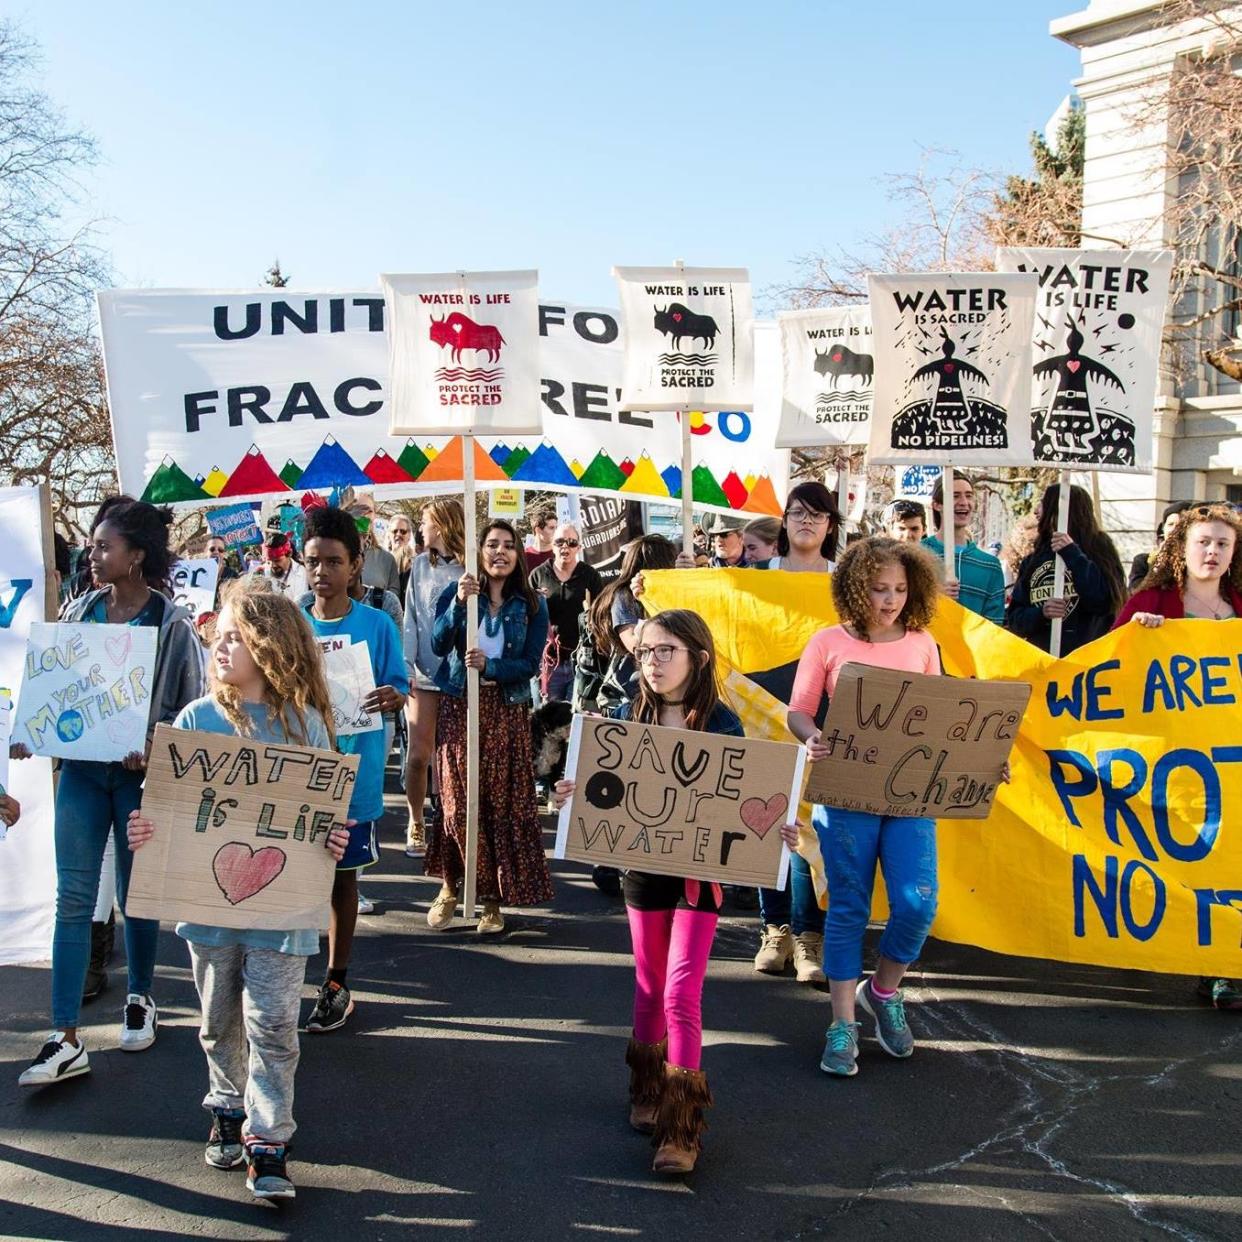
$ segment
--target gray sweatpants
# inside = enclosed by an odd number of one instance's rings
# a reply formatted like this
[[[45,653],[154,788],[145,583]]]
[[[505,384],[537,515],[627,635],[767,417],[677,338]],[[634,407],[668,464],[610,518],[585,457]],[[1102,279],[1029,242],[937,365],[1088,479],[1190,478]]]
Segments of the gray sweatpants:
[[[209,1065],[209,1090],[202,1103],[205,1109],[244,1109],[247,1116],[243,1131],[245,1137],[285,1144],[296,1130],[292,1112],[295,1073],[299,1058],[298,1019],[307,960],[305,956],[242,946],[209,947],[189,942],[192,968],[202,1007],[200,1041]]]

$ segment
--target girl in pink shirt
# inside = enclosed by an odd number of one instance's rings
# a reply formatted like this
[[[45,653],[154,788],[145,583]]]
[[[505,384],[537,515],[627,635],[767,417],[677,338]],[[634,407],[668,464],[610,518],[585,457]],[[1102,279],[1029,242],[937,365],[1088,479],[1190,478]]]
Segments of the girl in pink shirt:
[[[928,818],[883,816],[816,805],[812,817],[823,857],[829,892],[829,908],[825,919],[824,972],[829,982],[833,1016],[821,1062],[823,1072],[846,1077],[856,1074],[860,1024],[855,1020],[856,1004],[874,1019],[878,1042],[891,1056],[909,1057],[914,1045],[906,1022],[900,984],[909,964],[918,957],[935,915],[937,891],[935,821]],[[925,628],[934,613],[939,586],[932,556],[917,546],[875,536],[851,545],[838,563],[832,582],[833,599],[843,623],[816,632],[800,659],[788,712],[788,728],[805,744],[811,762],[829,755],[816,722],[824,696],[832,697],[840,669],[848,662],[933,675],[941,673],[938,649]],[[872,977],[861,982],[863,938],[869,918],[877,862],[883,872],[891,913],[880,944],[880,962]]]

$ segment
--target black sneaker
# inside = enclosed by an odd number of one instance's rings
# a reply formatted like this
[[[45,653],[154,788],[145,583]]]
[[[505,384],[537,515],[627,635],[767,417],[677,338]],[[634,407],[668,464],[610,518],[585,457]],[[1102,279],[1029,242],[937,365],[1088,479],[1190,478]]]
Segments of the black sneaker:
[[[247,1188],[259,1199],[292,1199],[296,1197],[295,1188],[288,1175],[286,1164],[288,1150],[286,1145],[253,1143],[248,1146]]]
[[[205,1162],[212,1167],[225,1170],[236,1168],[244,1162],[246,1155],[242,1139],[242,1126],[245,1119],[245,1111],[237,1110],[212,1109],[213,1122],[205,1150]]]
[[[308,1020],[306,1028],[308,1032],[322,1033],[341,1028],[355,1009],[349,989],[335,982],[326,982],[321,988],[316,1003]]]

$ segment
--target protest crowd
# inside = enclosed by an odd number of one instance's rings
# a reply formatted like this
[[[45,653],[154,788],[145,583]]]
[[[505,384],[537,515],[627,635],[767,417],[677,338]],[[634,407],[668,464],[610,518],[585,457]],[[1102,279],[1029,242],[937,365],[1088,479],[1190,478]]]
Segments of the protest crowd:
[[[569,721],[575,713],[734,739],[745,733],[717,662],[724,636],[690,608],[649,606],[651,574],[743,571],[713,578],[720,593],[743,592],[769,574],[812,575],[839,619],[814,633],[795,664],[785,723],[812,768],[832,755],[823,715],[846,665],[940,677],[942,651],[928,629],[944,599],[1047,652],[1057,623],[1063,656],[1121,627],[1159,628],[1167,619],[1219,621],[1242,616],[1242,517],[1227,503],[1174,504],[1128,573],[1085,488],[1072,486],[1066,526],[1057,526],[1061,483],[1041,494],[1000,558],[976,544],[976,483],[962,470],[923,499],[891,503],[873,535],[849,530],[835,491],[811,478],[790,486],[780,518],[707,515],[689,554],[658,532],[633,535],[606,581],[585,554],[582,524],[541,504],[523,521],[489,518],[471,548],[459,497],[363,516],[320,497],[240,550],[215,534],[194,548],[171,548],[169,510],[121,495],[101,504],[75,561],[58,535],[63,621],[151,629],[157,636],[148,725],[331,750],[358,758],[345,821],[323,840],[336,864],[322,973],[313,1002],[302,1012],[303,979],[321,944],[315,927],[232,928],[179,920],[201,1002],[210,1128],[204,1157],[216,1169],[245,1165],[256,1196],[293,1197],[289,1150],[300,1031],[345,1040],[355,1007],[348,976],[357,920],[369,907],[358,881],[377,860],[386,766],[398,767],[409,807],[402,845],[411,865],[441,881],[425,922],[439,932],[458,918],[467,859],[468,671],[479,671],[478,936],[498,936],[518,911],[556,902],[539,816],[576,798],[586,774],[564,775]],[[730,900],[753,919],[757,978],[825,986],[830,1010],[820,1068],[830,1077],[856,1076],[864,1035],[892,1058],[914,1055],[918,1025],[905,1006],[902,977],[921,954],[937,910],[937,821],[814,804],[808,822],[781,821],[780,836],[790,850],[786,883],[748,886],[597,864],[591,873],[604,902],[622,900],[633,940],[634,1003],[628,1047],[630,1125],[653,1140],[655,1172],[683,1175],[696,1167],[712,1096],[702,1058],[702,997],[718,916]],[[61,760],[55,799],[57,895],[48,1037],[21,1076],[22,1085],[50,1086],[91,1070],[79,1027],[81,1005],[102,992],[135,861],[162,830],[142,805],[149,742],[116,761]],[[126,985],[119,1047],[137,1054],[157,1044],[156,919],[123,918]],[[341,734],[325,654],[342,641],[367,651],[367,688],[358,706],[383,726]],[[196,616],[173,602],[169,576],[178,555],[218,562],[217,604]],[[867,969],[862,949],[878,867],[889,902],[876,962]],[[1217,1010],[1242,1010],[1242,983],[1204,976],[1186,989]],[[0,814],[19,833],[22,808],[4,794]],[[953,526],[954,573],[945,574],[944,526]],[[823,871],[829,896],[820,902],[807,853]],[[1052,570],[1059,559],[1065,576],[1054,594]],[[15,763],[31,752],[14,740]]]

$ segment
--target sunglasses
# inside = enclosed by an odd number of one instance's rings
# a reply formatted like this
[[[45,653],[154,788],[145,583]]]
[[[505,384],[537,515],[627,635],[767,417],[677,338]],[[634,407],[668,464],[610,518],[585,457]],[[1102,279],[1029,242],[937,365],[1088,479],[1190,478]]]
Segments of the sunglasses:
[[[580,544],[579,540],[563,539],[554,540],[554,546],[560,548],[578,548]]]

